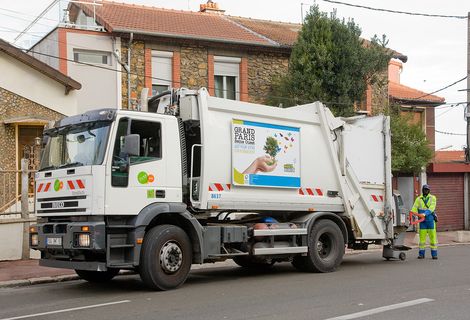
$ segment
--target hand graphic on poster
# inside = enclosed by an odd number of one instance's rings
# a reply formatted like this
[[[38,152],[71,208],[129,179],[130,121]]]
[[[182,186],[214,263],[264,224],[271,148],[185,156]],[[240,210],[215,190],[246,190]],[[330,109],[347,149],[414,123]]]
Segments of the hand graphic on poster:
[[[243,173],[244,174],[255,174],[259,172],[270,172],[274,171],[277,166],[277,161],[272,157],[268,155],[267,155],[256,158],[250,165]]]

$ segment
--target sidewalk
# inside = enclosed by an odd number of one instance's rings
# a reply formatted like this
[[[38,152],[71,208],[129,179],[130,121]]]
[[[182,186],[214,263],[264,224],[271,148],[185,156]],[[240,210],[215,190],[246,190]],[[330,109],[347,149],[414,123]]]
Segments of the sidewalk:
[[[14,287],[34,284],[65,281],[79,279],[73,270],[42,267],[38,265],[38,260],[17,260],[13,261],[0,261],[0,288],[5,287]],[[463,231],[464,238],[460,242],[456,242],[460,233],[462,235],[460,231],[450,231],[448,232],[438,232],[439,246],[444,246],[470,243],[470,231]],[[417,248],[417,234],[414,232],[406,232],[405,245],[413,248]],[[214,264],[200,265],[194,265],[192,269],[211,268],[223,266],[235,265],[236,264],[219,263]],[[363,251],[354,251],[354,253],[359,253]],[[372,250],[382,250],[380,249],[374,249],[371,247]]]

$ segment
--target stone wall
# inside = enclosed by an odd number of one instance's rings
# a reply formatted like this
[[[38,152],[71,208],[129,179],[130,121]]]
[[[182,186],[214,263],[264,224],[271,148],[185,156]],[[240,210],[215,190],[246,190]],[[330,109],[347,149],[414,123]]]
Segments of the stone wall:
[[[4,124],[3,121],[7,119],[22,117],[31,117],[55,121],[61,119],[63,115],[41,105],[17,95],[0,87],[0,168],[6,170],[16,170],[16,153],[15,130],[14,124]]]
[[[186,87],[192,89],[198,89],[202,87],[208,87],[208,50],[206,47],[198,46],[183,46],[181,49],[181,69],[180,67],[181,85],[182,87]]]
[[[131,62],[130,67],[131,77],[130,75],[131,83],[131,109],[136,109],[141,92],[145,85],[145,43],[142,41],[133,41],[131,49]],[[128,109],[128,92],[127,73],[123,67],[122,78],[121,76],[122,84],[122,109]],[[127,64],[128,52],[128,41],[124,40],[121,43],[121,59],[124,64]]]
[[[375,82],[372,86],[372,114],[384,113],[385,110],[389,108],[388,89],[388,73],[389,72],[385,71],[375,76]]]
[[[0,170],[17,170],[16,132],[14,124],[5,124],[4,121],[12,118],[31,117],[55,121],[61,119],[63,115],[36,103],[15,94],[0,87]],[[0,173],[0,186],[5,192],[0,192],[0,208],[15,197],[16,189],[16,175],[12,173]]]
[[[286,74],[288,70],[288,64],[289,56],[280,54],[268,53],[254,53],[249,55],[248,60],[248,79],[249,101],[255,103],[264,103],[271,90],[271,85],[274,78]]]
[[[275,53],[258,53],[254,52],[247,55],[248,61],[248,84],[249,102],[263,103],[271,90],[272,78],[285,74],[288,69],[288,55]],[[208,61],[209,53],[211,49],[205,46],[191,45],[186,44],[180,47],[180,86],[192,89],[198,89],[202,87],[208,88],[210,82],[208,76],[210,67]],[[133,41],[131,56],[131,89],[132,105],[136,107],[141,90],[145,87],[145,44],[141,41]],[[122,102],[123,108],[127,108],[127,72],[122,72]],[[127,63],[127,47],[128,43],[125,39],[122,43],[122,59],[123,63]],[[245,56],[245,52],[234,52],[229,55],[238,56]]]

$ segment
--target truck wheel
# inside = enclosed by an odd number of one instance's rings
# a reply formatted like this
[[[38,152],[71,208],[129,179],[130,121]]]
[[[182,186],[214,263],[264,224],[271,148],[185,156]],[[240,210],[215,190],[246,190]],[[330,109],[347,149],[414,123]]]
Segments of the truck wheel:
[[[150,230],[145,236],[141,254],[139,270],[140,276],[142,280],[149,288],[159,290],[168,290],[176,288],[184,283],[189,273],[192,262],[192,253],[190,240],[186,233],[179,227],[171,225],[159,225]]]
[[[120,270],[114,268],[110,268],[106,271],[99,271],[79,270],[75,270],[75,271],[80,278],[89,282],[100,283],[106,282],[111,280],[112,279],[118,274]]]
[[[314,224],[310,232],[308,242],[308,255],[305,257],[295,257],[293,261],[293,266],[303,271],[324,273],[334,271],[341,263],[345,252],[344,239],[341,231],[337,224],[330,220],[320,220]]]

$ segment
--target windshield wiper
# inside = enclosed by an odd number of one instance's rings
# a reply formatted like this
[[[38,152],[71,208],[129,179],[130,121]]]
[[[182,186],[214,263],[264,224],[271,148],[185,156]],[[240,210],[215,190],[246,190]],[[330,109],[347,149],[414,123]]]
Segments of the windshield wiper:
[[[69,163],[61,165],[58,167],[57,167],[58,169],[63,168],[78,166],[82,166],[85,165],[81,162],[71,162],[73,163]]]

